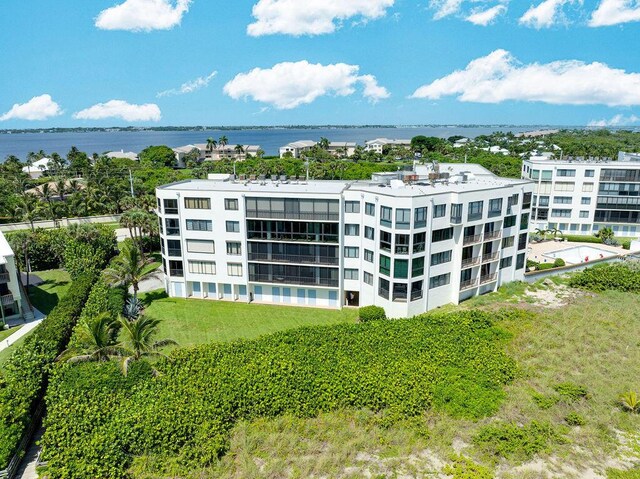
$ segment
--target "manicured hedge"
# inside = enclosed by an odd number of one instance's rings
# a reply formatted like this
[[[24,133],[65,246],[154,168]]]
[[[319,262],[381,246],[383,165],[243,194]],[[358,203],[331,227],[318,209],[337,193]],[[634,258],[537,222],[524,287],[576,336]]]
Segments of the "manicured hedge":
[[[458,416],[476,418],[495,413],[504,397],[503,385],[514,379],[516,365],[502,350],[508,334],[493,326],[491,313],[466,311],[447,314],[431,314],[411,319],[291,330],[248,341],[215,344],[173,351],[169,358],[155,365],[162,374],[153,378],[145,363],[135,363],[134,378],[122,376],[116,363],[62,364],[57,367],[48,390],[43,455],[48,464],[48,478],[123,478],[134,455],[149,455],[184,466],[184,471],[193,471],[216,460],[227,449],[229,432],[237,420],[276,416],[286,413],[307,417],[342,408],[365,408],[375,411],[385,410],[398,419],[414,416],[432,408]]]
[[[575,274],[570,278],[569,285],[571,286],[599,292],[607,290],[614,290],[628,292],[640,292],[640,265],[638,262],[629,262],[601,265],[585,269],[581,272]]]
[[[0,379],[0,469],[4,468],[16,450],[25,429],[30,421],[31,415],[38,400],[42,395],[46,386],[50,366],[65,348],[73,328],[81,312],[95,279],[94,275],[89,274],[81,277],[74,281],[67,294],[33,332],[28,336],[23,344],[15,350],[6,363],[3,375]]]
[[[386,314],[384,308],[377,306],[369,305],[371,306],[367,306],[359,308],[358,313],[359,320],[362,322],[366,322],[376,320],[382,320],[386,319]]]

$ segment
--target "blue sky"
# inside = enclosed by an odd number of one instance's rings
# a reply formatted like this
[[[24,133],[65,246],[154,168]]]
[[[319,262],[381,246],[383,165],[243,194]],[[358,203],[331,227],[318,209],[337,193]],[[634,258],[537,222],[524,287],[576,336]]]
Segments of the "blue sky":
[[[216,2],[209,0],[4,0],[0,20],[0,128],[34,128],[63,126],[164,125],[399,124],[437,124],[491,123],[585,125],[592,122],[622,126],[640,124],[640,105],[640,52],[637,47],[640,30],[640,5],[632,0],[255,0]]]

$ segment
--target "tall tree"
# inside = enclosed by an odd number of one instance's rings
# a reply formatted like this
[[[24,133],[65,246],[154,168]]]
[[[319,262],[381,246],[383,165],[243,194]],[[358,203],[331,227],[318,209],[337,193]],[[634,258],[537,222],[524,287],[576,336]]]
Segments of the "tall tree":
[[[72,362],[70,363],[97,361],[107,361],[114,358],[123,356],[122,348],[115,342],[117,330],[117,324],[112,316],[109,312],[104,312],[93,318],[91,318],[80,324],[78,332],[78,344],[64,351],[58,358],[59,361]]]
[[[160,352],[160,348],[171,345],[177,345],[177,342],[171,339],[167,339],[155,340],[158,330],[159,320],[145,316],[141,316],[134,321],[130,321],[121,316],[119,320],[122,330],[122,338],[121,347],[127,354],[122,363],[123,374],[127,374],[129,363],[147,357],[152,357],[165,356]]]
[[[137,245],[131,242],[125,242],[120,253],[112,262],[111,266],[103,271],[104,276],[111,286],[123,286],[127,287],[131,286],[133,289],[133,295],[136,300],[139,289],[139,283],[146,278],[157,277],[159,274],[157,270],[153,271],[147,271],[147,265],[151,262],[145,259]]]

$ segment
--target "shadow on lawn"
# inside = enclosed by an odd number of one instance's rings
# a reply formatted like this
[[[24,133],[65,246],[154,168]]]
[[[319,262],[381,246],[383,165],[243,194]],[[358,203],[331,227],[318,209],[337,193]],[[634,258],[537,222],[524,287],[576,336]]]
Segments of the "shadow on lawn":
[[[168,298],[167,293],[163,290],[157,290],[146,293],[140,299],[144,306],[147,307],[153,302],[159,300]]]
[[[69,281],[46,280],[35,286],[29,286],[28,293],[29,298],[33,305],[40,311],[46,315],[48,315],[58,303],[59,299],[56,293],[48,292],[66,286],[71,282]]]

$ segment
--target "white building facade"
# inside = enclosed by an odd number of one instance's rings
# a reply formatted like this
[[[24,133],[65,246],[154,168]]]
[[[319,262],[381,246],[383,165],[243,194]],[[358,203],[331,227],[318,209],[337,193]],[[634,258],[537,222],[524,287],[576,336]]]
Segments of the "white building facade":
[[[327,307],[378,305],[384,307],[389,317],[408,317],[450,303],[495,290],[500,284],[523,279],[526,260],[528,222],[533,185],[528,181],[497,178],[484,169],[481,175],[463,175],[457,172],[470,165],[450,165],[448,174],[406,175],[407,182],[399,179],[380,182],[311,181],[307,182],[250,182],[195,180],[167,185],[157,189],[166,290],[170,296],[177,297]]]
[[[21,289],[19,281],[20,281],[15,261],[14,253],[5,238],[2,232],[0,232],[0,311],[1,315],[0,320],[0,329],[9,320],[23,317],[22,309],[23,305]]]
[[[559,160],[546,157],[534,157],[523,161],[522,177],[535,182],[531,229],[557,229],[567,234],[591,235],[604,227],[611,227],[617,236],[636,236],[640,230],[640,154],[620,153],[618,160],[572,159]]]
[[[377,139],[366,141],[364,146],[365,151],[372,151],[382,155],[384,147],[388,146],[393,147],[410,148],[411,144],[411,139],[399,139],[377,138]]]

